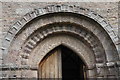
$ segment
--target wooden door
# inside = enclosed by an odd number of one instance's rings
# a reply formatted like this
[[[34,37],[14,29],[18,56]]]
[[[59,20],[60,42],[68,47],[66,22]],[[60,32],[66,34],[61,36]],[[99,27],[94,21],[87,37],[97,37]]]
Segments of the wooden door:
[[[58,47],[56,48],[47,54],[43,59],[39,65],[39,76],[40,80],[49,79],[56,80],[56,77],[58,80],[61,79],[59,80],[63,79],[61,80],[73,79],[82,80],[86,80],[87,76],[86,75],[85,67],[86,67],[82,61],[77,54],[73,52],[73,51],[65,47]]]
[[[44,60],[40,63],[39,68],[39,78],[45,79],[48,78],[54,78],[52,79],[58,78],[62,78],[62,69],[61,71],[62,67],[61,60],[62,62],[61,57],[61,50],[60,49],[56,49],[52,51],[43,59]]]

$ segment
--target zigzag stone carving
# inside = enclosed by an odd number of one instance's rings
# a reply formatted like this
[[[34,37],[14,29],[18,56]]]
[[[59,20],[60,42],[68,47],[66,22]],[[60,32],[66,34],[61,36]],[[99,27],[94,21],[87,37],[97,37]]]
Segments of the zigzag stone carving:
[[[103,27],[109,35],[114,43],[117,43],[115,42],[119,40],[118,39],[117,34],[116,36],[112,28],[109,23],[106,22],[103,18],[103,17],[98,14],[94,13],[94,12],[89,10],[89,9],[79,7],[79,6],[63,5],[50,5],[48,6],[47,6],[43,8],[36,9],[33,11],[28,13],[22,18],[18,21],[11,27],[7,33],[7,34],[4,39],[3,43],[3,47],[0,49],[2,49],[4,54],[7,54],[8,49],[11,43],[15,37],[16,35],[17,37],[17,35],[22,28],[24,28],[25,25],[29,22],[35,18],[38,18],[36,17],[51,13],[62,12],[69,12],[78,14],[86,16],[94,20],[102,26],[100,27]]]
[[[118,37],[114,32],[112,28],[109,23],[106,22],[103,18],[103,17],[98,14],[94,13],[94,12],[89,10],[89,9],[78,7],[80,6],[63,5],[51,5],[41,8],[36,9],[33,11],[28,13],[22,18],[18,21],[11,27],[7,33],[7,34],[4,39],[3,43],[3,47],[1,49],[3,50],[3,54],[7,54],[10,46],[12,42],[15,38],[25,26],[27,24],[34,19],[43,15],[49,14],[52,13],[58,13],[63,12],[74,13],[79,15],[83,15],[97,22],[107,33],[110,37],[114,43],[115,45],[118,40]],[[65,26],[61,27],[57,26],[56,27],[48,28],[47,29],[42,31],[43,32],[39,32],[29,39],[28,40],[26,44],[25,43],[24,48],[25,54],[22,55],[23,60],[26,61],[28,60],[30,53],[35,47],[36,45],[37,47],[37,43],[38,43],[43,40],[43,39],[51,34],[55,33],[66,32],[71,33],[83,38],[85,42],[86,41],[89,44],[93,51],[95,55],[96,59],[96,66],[99,67],[104,67],[104,63],[102,62],[106,62],[103,60],[105,60],[104,55],[105,57],[104,51],[102,52],[99,51],[102,46],[100,44],[99,46],[97,41],[99,41],[100,40],[94,41],[98,38],[92,37],[94,36],[90,34],[85,31],[82,30],[77,28],[78,27],[73,27]],[[115,62],[108,62],[107,65],[109,67],[116,65]],[[120,65],[120,62],[116,63]]]
[[[52,34],[57,33],[62,33],[64,32],[73,34],[79,36],[78,38],[77,36],[78,40],[80,36],[81,37],[89,44],[93,51],[95,55],[96,59],[96,63],[103,63],[105,59],[105,55],[104,50],[102,46],[102,45],[97,44],[100,43],[99,40],[97,40],[93,34],[91,34],[87,31],[86,31],[74,26],[70,26],[62,25],[64,26],[59,26],[47,27],[47,30],[45,27],[44,31],[42,28],[42,31],[38,31],[38,32],[34,34],[35,35],[30,38],[26,40],[28,41],[22,46],[24,46],[23,49],[25,53],[21,56],[25,59],[28,59],[31,52],[37,45],[40,41],[41,41],[46,37]],[[101,52],[100,48],[102,48],[103,51]],[[102,64],[101,68],[103,66]]]

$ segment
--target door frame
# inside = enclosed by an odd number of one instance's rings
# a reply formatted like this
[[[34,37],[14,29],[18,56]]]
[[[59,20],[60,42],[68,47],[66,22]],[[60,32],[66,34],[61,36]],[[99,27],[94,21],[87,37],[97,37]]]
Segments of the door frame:
[[[61,74],[59,72],[59,77],[61,75],[61,79],[62,78],[62,58],[61,54],[62,56],[61,52],[62,54],[61,49],[58,45],[58,48],[55,48],[48,53],[47,53],[45,57],[44,55],[44,57],[39,64],[38,69],[38,78],[42,78],[40,77],[41,71],[40,72],[41,68],[41,67],[44,63],[46,58],[47,58],[52,54],[56,54],[53,52],[58,51],[58,55],[60,56],[61,56],[61,60],[58,61],[61,61],[59,64],[60,67],[61,65],[61,70],[59,68],[59,71],[61,71]],[[84,64],[83,68],[84,66],[83,71],[84,75],[83,73],[84,76],[84,79],[87,80],[87,74],[86,69],[84,72],[84,68],[85,70],[87,66],[83,63]],[[75,51],[74,53],[76,54]],[[61,55],[59,55],[59,54],[60,54]],[[77,56],[78,56],[78,55],[77,54]],[[59,57],[58,56],[58,58],[59,58]],[[80,57],[79,56],[79,58],[80,58]],[[82,62],[83,62],[83,61],[82,60]]]

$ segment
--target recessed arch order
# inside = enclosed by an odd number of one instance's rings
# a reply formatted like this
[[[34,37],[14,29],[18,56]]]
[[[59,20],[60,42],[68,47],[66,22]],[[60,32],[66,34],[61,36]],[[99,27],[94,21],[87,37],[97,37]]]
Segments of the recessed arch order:
[[[79,7],[80,6],[62,5],[50,5],[43,8],[36,9],[33,11],[29,13],[28,13],[22,18],[18,21],[11,27],[7,33],[7,34],[4,39],[3,44],[2,51],[3,49],[3,55],[11,55],[9,54],[16,50],[17,53],[20,53],[20,55],[29,57],[35,49],[38,45],[39,46],[40,41],[43,40],[44,42],[44,38],[50,34],[50,35],[60,33],[71,34],[71,36],[76,35],[77,37],[75,38],[82,37],[84,42],[85,40],[87,44],[91,48],[96,59],[95,61],[96,69],[98,66],[98,70],[106,66],[113,66],[119,61],[119,57],[116,46],[115,44],[118,39],[109,23],[108,23],[99,15],[88,9]],[[109,74],[106,73],[106,75],[110,75],[110,74],[114,75],[114,73],[113,74],[107,69],[104,70],[108,70]],[[25,57],[22,58],[29,61],[29,58],[25,59]],[[96,43],[97,45],[99,47],[96,47]],[[112,69],[113,73],[114,71],[114,69]],[[15,47],[16,45],[17,47],[17,48]],[[103,60],[102,62],[100,61]],[[115,75],[117,74],[116,72]]]

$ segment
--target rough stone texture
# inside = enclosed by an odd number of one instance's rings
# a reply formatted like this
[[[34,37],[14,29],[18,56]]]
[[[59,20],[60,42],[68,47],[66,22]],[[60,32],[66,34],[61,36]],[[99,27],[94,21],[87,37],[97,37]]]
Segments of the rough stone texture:
[[[92,77],[93,75],[93,78],[96,74],[95,69],[94,71],[95,63],[94,65],[95,61],[95,57],[93,57],[92,50],[89,49],[88,46],[84,45],[85,44],[80,41],[78,40],[80,39],[76,39],[73,37],[65,35],[57,35],[59,36],[54,36],[50,38],[47,38],[39,44],[39,47],[38,45],[34,51],[33,49],[33,54],[32,52],[30,56],[31,58],[29,60],[28,64],[36,65],[40,64],[37,62],[41,61],[42,58],[40,57],[45,57],[43,56],[47,54],[45,53],[47,53],[51,50],[55,48],[57,46],[61,45],[61,44],[68,47],[69,48],[76,52],[79,52],[76,54],[81,55],[81,57],[86,59],[86,65],[88,65],[88,69],[91,69],[90,70],[90,71],[88,70],[88,74],[89,74],[88,77]],[[36,57],[37,58],[33,60],[32,56]],[[42,52],[41,53],[41,54],[38,53]],[[89,54],[86,53],[90,52],[89,53]],[[34,54],[35,52],[36,54],[36,55]],[[37,51],[38,50],[40,51]],[[95,74],[92,74],[93,73]]]
[[[21,16],[22,16],[31,11],[38,8],[43,7],[47,5],[54,4],[63,4],[61,3],[39,3],[33,2],[29,3],[25,2],[27,3],[13,2],[14,3],[8,2],[4,2],[2,3],[3,5],[2,4],[3,13],[2,11],[3,15],[3,23],[4,25],[3,32],[6,32],[9,28],[9,27],[13,25],[14,22],[17,22],[15,21],[21,18]],[[107,2],[103,3],[105,2],[96,3],[90,2],[92,3],[86,2],[88,3],[81,2],[83,3],[63,3],[65,4],[69,4],[76,5],[86,8],[90,9],[96,12],[102,16],[111,24],[114,29],[114,30],[116,33],[117,35],[118,33],[117,34],[118,31],[118,4],[117,2],[113,2],[111,3]]]
[[[64,4],[69,5],[69,4],[82,7],[85,8],[87,8],[96,12],[102,16],[103,16],[104,19],[109,22],[112,27],[114,32],[115,32],[116,35],[118,35],[118,3],[116,2],[109,3],[111,2],[105,3],[92,3],[94,2],[90,3],[68,3],[70,2],[62,3],[35,3],[37,2],[26,3],[28,2],[24,3],[18,2],[14,3],[13,1],[13,3],[9,2],[3,2],[2,5],[2,21],[3,25],[0,29],[0,31],[4,32],[3,33],[2,36],[0,36],[0,42],[3,38],[1,37],[6,37],[5,36],[7,32],[17,20],[21,19],[22,16],[29,12],[34,10],[35,9],[46,6],[47,5],[60,4]],[[17,61],[15,56],[18,56],[17,48],[19,48],[21,47],[16,47],[16,48],[14,47],[15,48],[13,52],[11,52],[14,57],[12,57],[13,61],[14,61],[18,62]],[[117,73],[113,73],[111,72],[116,70],[110,68],[109,70],[112,76],[118,75]],[[23,62],[19,62],[22,64],[26,64],[25,62],[29,61],[28,60],[28,58],[23,56],[26,59],[22,59]],[[114,33],[109,31],[110,29],[110,27],[107,27],[108,32],[110,32],[110,36],[114,36]],[[113,66],[114,66],[114,61],[112,64],[111,62],[109,63],[108,61],[107,65],[108,67]],[[19,77],[19,73],[13,71],[12,73],[13,75],[9,75],[10,77],[14,77],[14,73],[15,74],[18,74],[17,77],[18,75]],[[9,34],[8,37],[4,38],[9,42],[11,40]],[[14,27],[11,31],[13,31],[15,33],[18,28]],[[26,21],[26,18],[23,18],[21,21],[22,23]],[[101,22],[102,26],[106,26],[105,22],[103,22],[105,21]],[[22,37],[22,40],[24,40],[26,36],[26,35],[24,32],[25,36]],[[34,13],[31,13],[33,18],[34,17],[35,17]],[[94,14],[91,15],[91,13],[90,13],[90,17],[94,17]],[[100,66],[98,66],[100,70],[101,71],[103,72]],[[103,73],[99,73],[102,75],[100,76],[103,76]],[[117,39],[115,39],[116,42],[119,40]],[[29,45],[28,45],[30,47],[34,47]],[[15,42],[19,44],[18,42],[17,41]],[[111,56],[108,58],[111,59]],[[100,34],[97,35],[99,36],[102,34],[98,35]],[[107,52],[110,53],[110,51]],[[12,61],[11,59],[10,63]],[[100,18],[99,20],[101,21]],[[10,65],[9,62],[8,64]],[[0,20],[1,22],[1,18]],[[11,33],[10,31],[9,33]],[[118,43],[116,43],[114,43],[116,44]],[[4,49],[3,47],[2,49]],[[1,53],[0,55],[2,55]],[[28,67],[27,69],[29,69]],[[99,72],[99,70],[97,71]],[[93,72],[92,74],[94,74]],[[5,73],[4,75],[6,75]],[[18,39],[19,41],[19,38]],[[36,39],[37,41],[37,38]],[[119,65],[119,62],[118,63]]]

